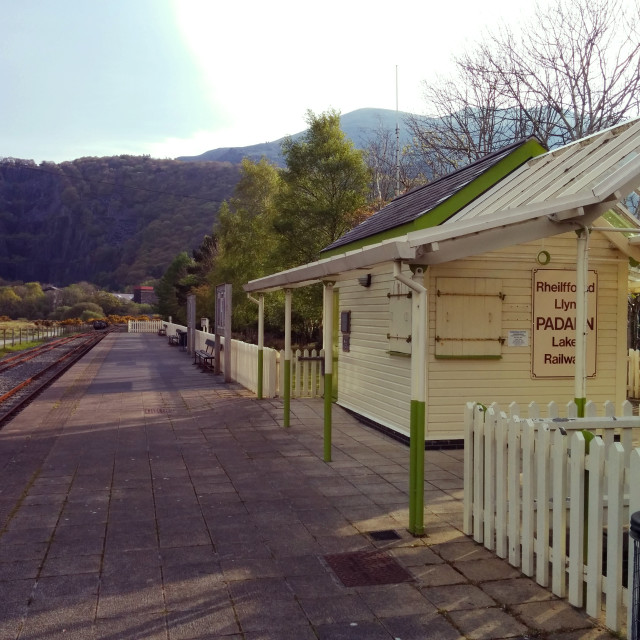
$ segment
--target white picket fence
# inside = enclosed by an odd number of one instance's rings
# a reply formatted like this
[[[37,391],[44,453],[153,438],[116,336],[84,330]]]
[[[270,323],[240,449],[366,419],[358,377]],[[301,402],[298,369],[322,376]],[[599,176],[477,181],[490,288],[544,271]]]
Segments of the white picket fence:
[[[323,368],[324,350],[297,350],[292,354],[291,367],[291,398],[308,398],[321,397],[324,392]],[[253,392],[257,392],[258,382],[258,346],[236,340],[231,340],[231,378]],[[275,397],[283,395],[283,373],[284,351],[279,351],[269,348],[263,348],[263,397]],[[128,333],[157,333],[160,328],[166,327],[167,335],[174,335],[176,330],[187,331],[187,326],[159,320],[155,321],[128,321]],[[205,350],[207,339],[215,339],[215,334],[196,330],[194,350]],[[221,367],[224,374],[224,358],[221,358]],[[224,349],[224,338],[221,338],[221,343]]]
[[[306,349],[302,350],[298,349],[292,353],[291,370],[291,382],[292,386],[291,393],[291,397],[309,398],[320,397],[324,394],[323,362],[325,353],[323,349],[319,351]],[[284,351],[280,351],[279,356],[279,361],[284,363]]]
[[[161,320],[148,320],[144,321],[140,320],[128,320],[128,333],[157,333],[166,323]]]
[[[322,369],[322,360],[324,356],[324,350],[319,351],[306,349],[293,351],[291,363],[291,398],[310,398],[321,397],[324,392],[324,385]],[[258,350],[257,345],[246,343],[236,340],[232,340],[231,363],[231,379],[238,382],[250,390],[257,392]],[[283,365],[285,357],[284,352],[268,348],[263,348],[263,397],[275,397],[283,395]],[[212,339],[212,334],[203,334]]]
[[[606,626],[617,633],[629,627],[631,590],[623,586],[623,547],[630,514],[640,510],[640,448],[633,449],[632,443],[637,446],[640,418],[631,416],[631,404],[624,402],[622,417],[614,418],[612,403],[606,403],[603,417],[596,417],[593,403],[587,403],[586,418],[575,419],[575,405],[572,401],[566,418],[559,418],[556,403],[548,405],[546,418],[540,418],[540,410],[533,402],[529,407],[529,418],[522,418],[518,405],[510,405],[508,416],[496,404],[488,408],[472,402],[466,406],[465,422],[464,531],[512,565],[576,607],[584,607],[589,615],[599,618],[604,608]],[[626,584],[632,586],[633,544],[629,544]],[[586,445],[583,428],[598,435]],[[606,570],[603,566],[603,549],[606,549]]]

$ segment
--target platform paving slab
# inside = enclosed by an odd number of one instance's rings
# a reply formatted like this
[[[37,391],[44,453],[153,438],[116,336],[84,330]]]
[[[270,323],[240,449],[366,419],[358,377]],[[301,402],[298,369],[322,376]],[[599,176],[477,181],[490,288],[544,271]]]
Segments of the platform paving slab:
[[[601,640],[614,637],[593,620],[543,589],[462,533],[462,450],[427,451],[425,477],[425,538],[408,534],[408,447],[360,423],[334,405],[332,462],[323,462],[323,400],[292,400],[291,427],[284,429],[281,399],[257,400],[252,393],[192,364],[191,356],[153,334],[111,334],[0,431],[0,640],[80,639],[85,640],[296,640],[383,639],[498,640],[502,638],[538,638],[542,640]],[[328,563],[328,555],[366,551],[405,570],[403,582],[346,587]],[[396,531],[397,539],[373,539],[371,532]]]

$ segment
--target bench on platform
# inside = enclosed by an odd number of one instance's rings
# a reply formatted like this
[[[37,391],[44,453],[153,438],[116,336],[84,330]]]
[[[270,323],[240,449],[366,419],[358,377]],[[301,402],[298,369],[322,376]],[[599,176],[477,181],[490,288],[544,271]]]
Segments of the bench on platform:
[[[176,329],[176,333],[168,337],[168,341],[169,345],[178,345],[184,349],[186,349],[187,345],[187,332],[180,329]]]
[[[164,325],[159,329],[158,330],[158,335],[161,336],[166,336],[167,334],[167,328],[166,324],[162,324]]]
[[[194,351],[194,364],[202,365],[210,369],[214,369],[215,349],[215,340],[209,339],[205,339],[205,350],[198,350]]]

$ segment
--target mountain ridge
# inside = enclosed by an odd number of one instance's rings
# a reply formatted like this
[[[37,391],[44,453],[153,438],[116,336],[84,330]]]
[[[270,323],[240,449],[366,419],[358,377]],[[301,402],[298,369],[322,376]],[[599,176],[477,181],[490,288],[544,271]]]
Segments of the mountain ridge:
[[[366,147],[367,143],[378,130],[390,131],[395,133],[396,123],[399,127],[401,144],[408,142],[411,138],[409,131],[404,123],[404,119],[414,114],[387,109],[371,108],[361,108],[340,116],[341,128],[347,138],[351,140],[356,148],[362,149]],[[263,156],[278,166],[285,166],[281,151],[282,142],[289,136],[285,136],[273,141],[240,147],[221,147],[206,151],[201,154],[192,156],[180,156],[174,159],[183,162],[207,162],[211,161],[239,163],[246,157],[254,161],[259,161]],[[294,140],[299,139],[306,131],[301,131],[290,136]]]
[[[38,281],[62,286],[84,280],[115,291],[161,277],[173,259],[182,251],[192,252],[215,227],[220,204],[231,197],[241,176],[240,162],[244,156],[256,161],[264,156],[279,166],[283,165],[281,145],[284,138],[268,143],[211,150],[198,156],[170,160],[128,155],[83,158],[61,163],[42,162],[38,165],[32,160],[0,157],[0,281]],[[357,148],[362,148],[381,130],[395,138],[396,120],[400,127],[401,143],[409,138],[403,120],[408,113],[365,108],[341,116],[343,131]],[[291,137],[298,138],[305,132],[300,132]]]

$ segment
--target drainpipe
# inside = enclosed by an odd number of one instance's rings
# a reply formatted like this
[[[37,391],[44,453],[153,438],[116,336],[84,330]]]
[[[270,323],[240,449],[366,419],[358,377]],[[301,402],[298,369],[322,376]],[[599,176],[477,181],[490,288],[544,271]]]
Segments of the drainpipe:
[[[576,336],[575,359],[574,401],[577,407],[577,417],[584,417],[586,401],[586,348],[587,320],[588,252],[589,230],[586,226],[580,231],[578,231],[576,269]]]
[[[409,524],[408,531],[415,536],[424,536],[424,461],[426,398],[426,345],[427,291],[423,284],[423,268],[417,268],[412,279],[401,273],[402,263],[398,260],[394,265],[394,278],[412,290],[412,322],[411,387],[410,432]]]
[[[331,462],[332,438],[332,399],[333,383],[332,379],[333,367],[333,330],[334,298],[333,294],[334,286],[334,282],[324,282],[323,317],[323,346],[325,351],[324,364],[324,462]]]
[[[291,345],[291,321],[292,293],[291,289],[285,289],[285,355],[283,376],[284,422],[284,427],[290,427],[290,410],[291,388],[291,358],[292,354]]]
[[[263,399],[263,381],[264,373],[263,369],[264,351],[264,294],[260,294],[258,299],[255,298],[248,294],[248,299],[257,304],[258,306],[258,341],[257,386],[257,399]]]

